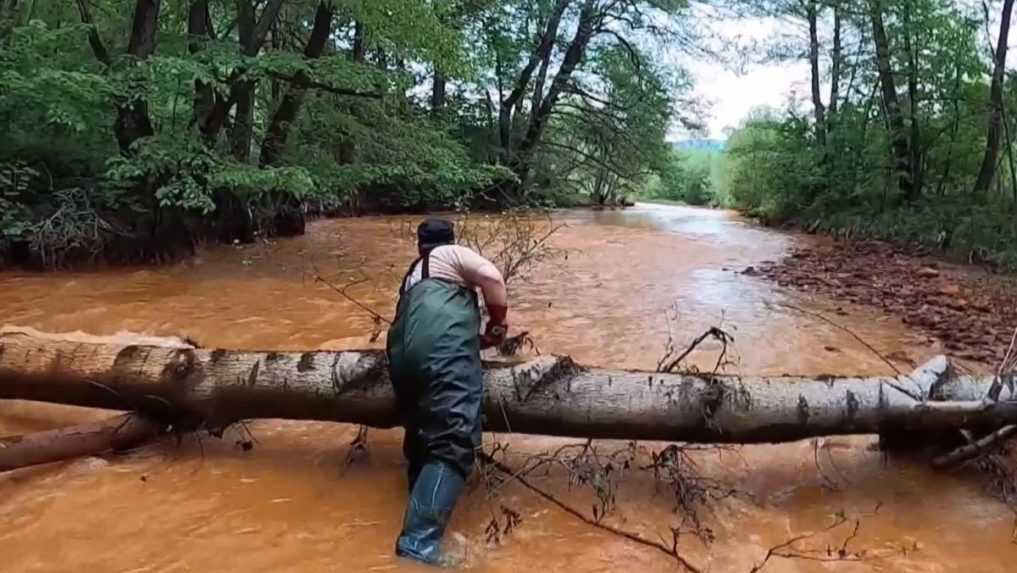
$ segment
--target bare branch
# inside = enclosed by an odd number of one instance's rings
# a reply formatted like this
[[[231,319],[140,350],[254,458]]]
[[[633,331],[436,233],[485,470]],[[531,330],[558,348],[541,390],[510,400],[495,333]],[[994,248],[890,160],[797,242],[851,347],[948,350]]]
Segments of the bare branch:
[[[553,495],[534,485],[524,477],[483,451],[479,456],[481,460],[514,479],[525,487],[556,506],[585,523],[597,528],[625,538],[637,543],[660,551],[676,559],[681,566],[693,573],[701,573],[701,569],[692,564],[678,553],[676,543],[669,547],[663,543],[646,539],[635,533],[629,532],[605,523],[599,519],[591,519],[578,510],[564,503]]]

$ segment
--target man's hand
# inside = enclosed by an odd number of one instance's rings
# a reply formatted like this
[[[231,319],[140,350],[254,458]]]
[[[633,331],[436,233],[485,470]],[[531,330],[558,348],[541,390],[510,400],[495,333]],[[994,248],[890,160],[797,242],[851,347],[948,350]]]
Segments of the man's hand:
[[[480,337],[481,349],[485,349],[500,345],[505,340],[508,327],[506,323],[507,311],[507,307],[500,305],[488,305],[489,320],[484,333]]]

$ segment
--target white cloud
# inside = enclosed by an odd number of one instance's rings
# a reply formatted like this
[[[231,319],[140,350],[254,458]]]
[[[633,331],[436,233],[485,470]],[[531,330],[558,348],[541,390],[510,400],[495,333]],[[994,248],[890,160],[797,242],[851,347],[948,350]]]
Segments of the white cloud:
[[[726,128],[735,127],[754,109],[762,106],[783,107],[791,93],[807,94],[808,67],[805,61],[790,61],[762,64],[746,64],[739,70],[715,61],[687,58],[682,62],[694,80],[695,94],[707,105],[708,115],[699,119],[706,127],[707,137],[722,140]],[[742,51],[754,43],[761,44],[780,35],[795,35],[801,32],[791,23],[770,18],[717,19],[708,18],[702,21],[715,21],[708,34],[714,38],[721,51],[734,53],[733,46],[742,46]],[[670,136],[677,140],[690,135],[676,131]]]
[[[689,68],[695,80],[695,88],[697,95],[710,105],[710,115],[705,121],[709,138],[722,138],[725,128],[737,126],[754,108],[765,106],[779,108],[784,105],[792,91],[803,93],[807,86],[808,68],[805,62],[763,65],[750,68],[743,75],[715,64],[691,64]]]

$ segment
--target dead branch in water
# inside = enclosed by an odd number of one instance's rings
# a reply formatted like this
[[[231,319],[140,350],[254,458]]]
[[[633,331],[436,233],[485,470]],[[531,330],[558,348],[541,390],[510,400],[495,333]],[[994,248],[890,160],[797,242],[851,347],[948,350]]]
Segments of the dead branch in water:
[[[673,542],[670,547],[664,543],[646,539],[635,533],[624,530],[605,523],[599,518],[589,518],[580,511],[563,502],[551,494],[533,484],[522,475],[485,453],[481,453],[480,458],[510,478],[515,480],[528,489],[578,519],[592,526],[662,552],[677,560],[680,565],[692,573],[701,573],[701,569],[695,566],[680,555],[677,547],[678,543],[679,533],[672,527]]]
[[[683,522],[692,526],[687,532],[692,533],[706,546],[714,541],[713,530],[703,524],[700,513],[701,509],[708,509],[710,503],[724,500],[734,497],[748,497],[747,492],[725,483],[718,479],[705,476],[701,473],[699,466],[690,454],[692,452],[720,452],[733,450],[734,446],[710,445],[671,444],[659,452],[651,452],[652,463],[639,469],[652,471],[658,488],[662,484],[668,486],[673,496],[674,512],[682,510]]]
[[[345,457],[344,464],[344,468],[348,468],[354,464],[359,459],[368,455],[368,434],[369,428],[365,425],[359,425],[357,434],[349,445],[350,448]]]
[[[829,545],[825,548],[797,548],[796,544],[811,539],[820,534],[832,531],[844,525],[852,522],[843,512],[839,512],[831,525],[817,532],[812,532],[795,536],[779,544],[769,548],[762,561],[753,566],[750,573],[758,573],[769,563],[772,558],[776,558],[811,561],[824,563],[847,562],[859,562],[864,560],[866,556],[866,550],[853,551],[848,549],[848,545],[857,537],[860,527],[860,519],[853,520],[853,528],[838,547],[833,547]]]
[[[679,352],[677,348],[675,339],[674,326],[680,319],[680,310],[676,301],[665,316],[667,321],[668,335],[664,353],[658,361],[655,372],[668,373],[678,371],[683,361],[704,342],[711,338],[720,342],[722,346],[721,350],[713,370],[715,374],[732,363],[727,360],[728,346],[734,342],[734,338],[719,326],[712,326],[706,331],[686,345],[683,351]],[[693,368],[689,371],[697,371]]]
[[[363,279],[352,282],[342,287],[336,285],[324,277],[317,267],[312,263],[311,265],[314,272],[315,281],[325,285],[373,317],[376,326],[383,322],[390,325],[392,324],[392,320],[385,317],[369,306],[350,295],[347,291],[354,286],[367,282],[368,279]],[[372,336],[373,340],[377,336]]]
[[[952,467],[983,455],[990,450],[1009,439],[1017,434],[1017,425],[1009,425],[1001,428],[977,440],[972,441],[946,454],[937,457],[932,460],[933,467],[940,468]]]
[[[998,452],[1007,441],[1017,435],[1017,425],[1007,425],[976,439],[967,431],[959,432],[966,439],[966,444],[933,459],[932,466],[939,468],[953,467],[970,460],[987,456],[990,452]],[[1015,329],[1006,353],[997,368],[995,377],[986,394],[984,402],[998,403],[1000,394],[1005,386],[1012,395],[1014,391],[1014,371],[1017,366],[1017,354],[1014,347],[1017,342],[1017,329]],[[1005,451],[1003,456],[997,460],[988,459],[985,464],[993,473],[1011,476],[1014,472],[1005,461]],[[1006,488],[996,488],[1005,493]]]

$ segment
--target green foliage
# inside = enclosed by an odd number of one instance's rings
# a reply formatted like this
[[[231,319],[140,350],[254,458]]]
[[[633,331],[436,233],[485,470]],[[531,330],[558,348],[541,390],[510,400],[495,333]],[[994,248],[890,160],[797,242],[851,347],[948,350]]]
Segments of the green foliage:
[[[899,189],[886,113],[880,96],[869,18],[847,19],[846,33],[863,39],[861,57],[844,62],[846,77],[874,86],[869,92],[843,94],[837,111],[828,115],[824,146],[817,138],[812,106],[800,108],[794,103],[781,113],[761,111],[748,119],[729,138],[720,193],[728,204],[772,223],[794,221],[827,232],[863,237],[875,237],[930,246],[1017,269],[1017,228],[1012,219],[1017,206],[1017,184],[1013,173],[1015,151],[1010,135],[1005,135],[993,193],[974,194],[972,190],[985,148],[989,88],[986,79],[990,62],[981,54],[981,15],[944,0],[900,0],[880,3],[889,41],[888,49],[912,165],[908,178],[919,190],[917,199]],[[1007,89],[1005,134],[1017,133],[1017,98]],[[875,4],[857,5],[869,11]]]
[[[16,254],[24,261],[50,267],[112,253],[122,258],[151,260],[205,237],[250,241],[259,233],[301,232],[303,214],[315,208],[400,211],[491,204],[508,189],[526,187],[525,202],[542,205],[567,200],[618,202],[643,186],[669,157],[664,137],[675,114],[673,99],[689,87],[681,72],[659,64],[656,49],[664,45],[666,16],[684,10],[683,2],[594,3],[598,25],[571,77],[558,85],[552,113],[528,156],[508,159],[499,137],[497,85],[510,91],[532,55],[555,0],[501,3],[490,0],[338,0],[321,57],[304,56],[316,24],[318,1],[287,1],[261,47],[247,45],[270,2],[209,0],[209,32],[192,28],[191,10],[203,2],[160,3],[152,38],[134,24],[138,3],[132,0],[92,0],[82,3],[40,2],[0,3],[0,120],[6,125],[0,159],[0,257]],[[511,126],[516,143],[522,139],[540,96],[549,94],[584,6],[571,1],[565,10],[541,93],[534,94],[537,71],[524,86]],[[447,83],[447,97],[433,110],[429,92],[436,70]],[[154,45],[154,53],[128,54],[129,46]],[[253,27],[240,15],[248,4],[255,11]]]
[[[647,185],[644,194],[649,198],[680,202],[696,206],[707,206],[715,203],[712,180],[711,163],[720,155],[715,153],[693,153],[674,151],[667,162]]]

